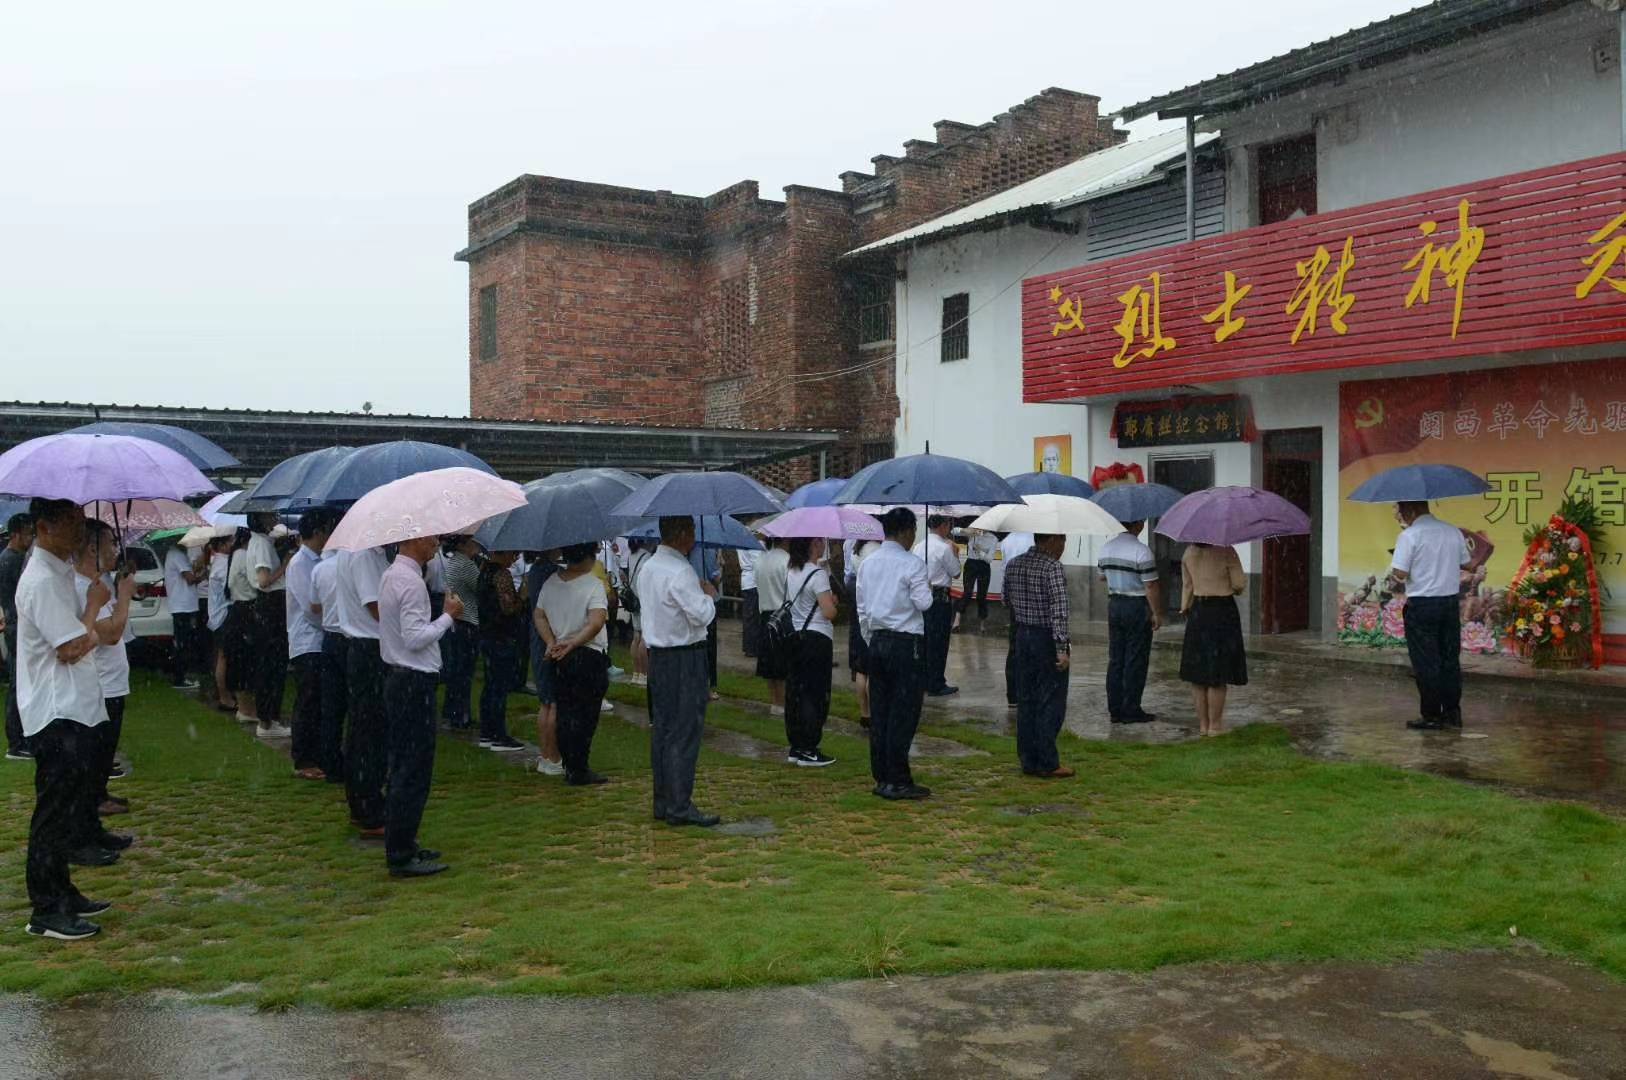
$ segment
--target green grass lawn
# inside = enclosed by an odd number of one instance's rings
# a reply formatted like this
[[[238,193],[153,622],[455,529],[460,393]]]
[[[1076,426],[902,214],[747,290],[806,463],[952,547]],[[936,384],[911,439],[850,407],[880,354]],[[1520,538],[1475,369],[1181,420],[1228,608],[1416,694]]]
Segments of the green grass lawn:
[[[762,838],[673,829],[650,820],[647,743],[642,731],[612,719],[600,727],[594,761],[615,783],[574,790],[465,744],[442,740],[422,841],[443,851],[453,872],[414,882],[388,879],[379,847],[354,840],[339,789],[290,779],[287,757],[151,677],[139,677],[124,736],[134,775],[119,785],[136,809],[115,824],[140,836],[119,866],[75,872],[85,893],[116,902],[99,939],[68,945],[26,938],[23,856],[33,777],[25,764],[1,766],[0,880],[8,883],[0,933],[0,989],[60,996],[172,988],[267,1006],[377,1006],[476,994],[595,993],[774,984],[887,973],[1052,967],[1141,969],[1185,961],[1402,957],[1424,949],[1496,946],[1518,935],[1626,976],[1626,824],[1583,807],[1532,801],[1393,768],[1308,761],[1268,726],[1171,747],[1065,741],[1064,757],[1081,771],[1071,782],[1033,781],[1015,772],[1013,741],[945,723],[929,730],[990,751],[989,756],[924,764],[917,774],[938,793],[925,803],[886,803],[871,796],[863,740],[832,736],[826,747],[842,760],[824,771],[703,754],[697,800],[729,818],[770,817],[778,831]],[[772,740],[783,730],[756,709],[722,703],[712,721]],[[755,681],[726,676],[724,692],[749,697]],[[837,714],[856,715],[850,694],[838,693]],[[514,722],[530,714],[529,699],[514,696]],[[617,686],[614,698],[635,704],[642,691]]]

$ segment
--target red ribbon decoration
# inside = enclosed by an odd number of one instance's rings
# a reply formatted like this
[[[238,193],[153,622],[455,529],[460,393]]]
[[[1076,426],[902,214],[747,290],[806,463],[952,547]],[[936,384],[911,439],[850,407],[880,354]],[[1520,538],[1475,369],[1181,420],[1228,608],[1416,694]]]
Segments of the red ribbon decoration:
[[[1559,516],[1553,515],[1548,524],[1548,530],[1556,529],[1568,537],[1578,537],[1586,569],[1590,606],[1590,629],[1592,660],[1591,666],[1596,670],[1603,666],[1605,653],[1603,638],[1601,593],[1597,578],[1594,558],[1590,540],[1585,532]],[[1529,571],[1543,541],[1539,538],[1530,545],[1509,589],[1509,596],[1514,595]]]
[[[1094,467],[1091,477],[1091,485],[1099,490],[1107,483],[1127,482],[1144,483],[1144,472],[1140,464],[1114,463],[1106,467]]]

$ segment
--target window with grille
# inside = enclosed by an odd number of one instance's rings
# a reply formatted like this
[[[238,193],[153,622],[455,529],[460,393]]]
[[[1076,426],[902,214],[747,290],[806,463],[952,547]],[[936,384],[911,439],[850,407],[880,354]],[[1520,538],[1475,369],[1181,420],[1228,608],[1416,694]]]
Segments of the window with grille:
[[[894,338],[894,289],[890,279],[872,275],[859,275],[857,279],[859,328],[859,341],[861,345],[890,344]]]
[[[969,315],[969,295],[964,293],[944,297],[942,311],[941,360],[945,362],[963,360],[969,357],[968,319]]]
[[[498,348],[497,327],[497,285],[489,285],[481,288],[479,292],[479,336],[481,361],[493,361],[497,359]]]

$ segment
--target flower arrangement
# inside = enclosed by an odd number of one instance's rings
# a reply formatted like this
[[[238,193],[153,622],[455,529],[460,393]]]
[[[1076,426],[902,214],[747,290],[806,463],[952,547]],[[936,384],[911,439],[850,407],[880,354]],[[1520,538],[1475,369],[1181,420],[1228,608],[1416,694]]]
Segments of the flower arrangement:
[[[1527,553],[1509,589],[1510,601],[1503,630],[1516,652],[1542,667],[1591,666],[1602,664],[1601,601],[1591,546],[1599,524],[1596,509],[1590,500],[1568,498],[1548,521],[1526,531]]]

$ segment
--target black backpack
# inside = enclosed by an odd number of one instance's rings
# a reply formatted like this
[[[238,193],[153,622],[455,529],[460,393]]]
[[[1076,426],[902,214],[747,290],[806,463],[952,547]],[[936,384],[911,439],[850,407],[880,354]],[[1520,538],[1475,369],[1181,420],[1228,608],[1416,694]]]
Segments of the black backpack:
[[[816,571],[807,576],[796,593],[764,620],[763,627],[767,642],[773,650],[782,650],[796,634],[792,612],[796,602],[816,575]],[[816,601],[814,607],[810,612],[801,629],[806,631],[817,608]]]

